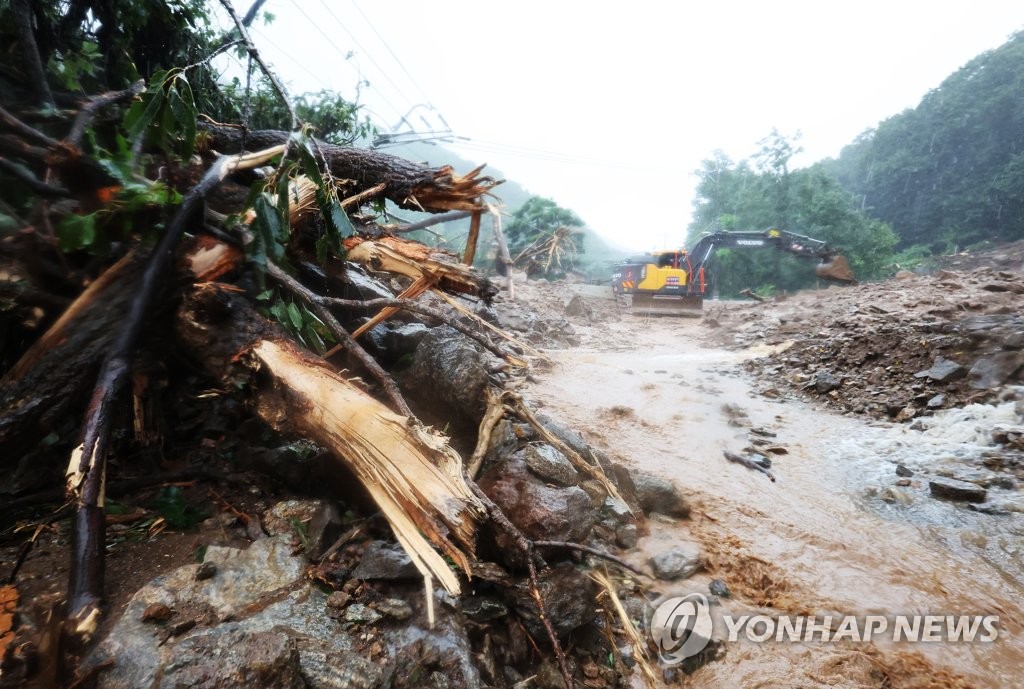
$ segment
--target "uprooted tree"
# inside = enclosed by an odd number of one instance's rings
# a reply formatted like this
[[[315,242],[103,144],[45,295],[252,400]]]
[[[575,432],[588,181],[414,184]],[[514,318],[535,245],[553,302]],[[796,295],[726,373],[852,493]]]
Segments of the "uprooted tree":
[[[386,366],[362,345],[367,330],[398,313],[450,330],[515,369],[537,353],[472,313],[472,302],[488,304],[498,288],[471,267],[474,232],[461,259],[389,234],[379,221],[385,198],[402,207],[435,212],[468,211],[476,227],[497,181],[481,173],[423,166],[344,143],[366,126],[355,107],[332,107],[328,133],[315,131],[316,108],[296,109],[250,40],[246,27],[259,9],[260,1],[242,18],[223,0],[236,26],[223,34],[211,27],[204,2],[130,3],[115,12],[109,2],[12,2],[0,9],[0,33],[7,50],[0,101],[0,372],[0,469],[5,473],[6,499],[64,483],[73,537],[64,637],[71,650],[94,635],[103,616],[106,482],[127,465],[133,444],[143,443],[154,414],[154,362],[166,356],[187,356],[271,428],[322,446],[366,488],[427,584],[456,593],[481,569],[477,552],[483,539],[517,552],[505,564],[525,575],[551,650],[567,685],[572,681],[537,580],[546,565],[532,541],[478,488],[474,477],[491,446],[491,433],[504,416],[529,424],[608,495],[621,498],[608,463],[584,446],[571,447],[511,391],[491,382],[470,391],[454,380],[448,397],[468,402],[478,430],[475,450],[465,463],[446,436],[420,423]],[[244,121],[251,107],[235,84],[221,85],[209,67],[211,56],[235,49],[255,67],[264,122]],[[585,550],[571,542],[547,546]]]

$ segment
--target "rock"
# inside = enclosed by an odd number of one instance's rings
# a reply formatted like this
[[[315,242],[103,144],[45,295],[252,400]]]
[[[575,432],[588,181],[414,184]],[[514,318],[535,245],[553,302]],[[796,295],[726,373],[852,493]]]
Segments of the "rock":
[[[513,456],[524,461],[532,473],[543,480],[561,486],[575,486],[579,481],[579,476],[576,470],[566,457],[552,445],[545,443],[532,443],[514,454]]]
[[[912,405],[907,405],[898,412],[895,418],[895,422],[904,422],[914,418],[917,414],[918,410]]]
[[[413,353],[430,330],[424,323],[407,323],[392,327],[384,334],[383,345],[390,355],[399,357]]]
[[[902,477],[910,477],[914,475],[914,471],[910,469],[910,468],[903,464],[897,464],[895,470],[896,475]]]
[[[238,632],[223,634],[214,632],[193,636],[178,643],[175,660],[165,666],[159,686],[174,689],[187,687],[191,689],[229,689],[249,687],[279,687],[283,689],[304,689],[307,685],[301,676],[298,650],[294,639],[272,632]]]
[[[566,304],[564,308],[565,315],[569,317],[582,317],[589,320],[593,318],[594,313],[592,307],[578,294],[572,297]]]
[[[355,624],[372,624],[377,622],[383,617],[380,613],[364,604],[360,603],[353,603],[346,608],[343,619],[347,622]]]
[[[916,278],[917,276],[916,274],[910,271],[904,270],[899,270],[894,276],[895,279],[900,280],[906,280]]]
[[[308,527],[315,517],[325,506],[323,502],[318,500],[286,500],[276,504],[262,515],[263,526],[267,533],[272,536],[296,534],[300,529],[308,534]]]
[[[709,585],[709,593],[714,596],[726,598],[730,597],[731,593],[726,583],[721,579],[716,578],[711,581]]]
[[[319,561],[327,549],[331,547],[342,534],[344,526],[341,516],[336,506],[331,503],[323,503],[309,524],[306,541],[306,555],[313,562]]]
[[[912,479],[908,478],[899,478],[895,483],[896,486],[903,487],[909,487],[913,485]]]
[[[359,563],[351,574],[351,578],[359,580],[386,580],[391,581],[415,579],[421,579],[421,575],[409,557],[400,546],[385,541],[371,541],[367,547]]]
[[[402,389],[412,398],[422,399],[426,403],[440,405],[442,409],[437,416],[447,417],[446,409],[474,427],[478,426],[486,407],[485,389],[490,383],[489,367],[492,357],[478,349],[470,339],[447,326],[432,329],[422,339],[416,349],[411,367],[398,379]]]
[[[703,566],[700,550],[693,544],[684,544],[653,557],[649,561],[655,576],[660,579],[667,580],[685,579],[697,572]]]
[[[926,403],[926,407],[930,409],[935,409],[940,408],[944,405],[946,400],[945,395],[940,393],[930,398]]]
[[[929,481],[930,492],[933,496],[952,500],[970,502],[985,502],[987,495],[987,490],[973,483],[945,477],[936,477]]]
[[[508,609],[503,601],[493,596],[481,595],[479,596],[467,596],[462,598],[460,607],[463,613],[470,619],[476,622],[482,623],[505,617],[508,613]]]
[[[532,540],[551,540],[583,542],[589,534],[597,516],[593,501],[585,491],[578,487],[555,487],[544,484],[527,470],[526,463],[516,458],[509,461],[485,474],[479,482],[480,487],[524,534]]]
[[[883,488],[879,495],[880,499],[889,504],[895,504],[908,505],[913,501],[912,497],[905,492],[895,487],[890,486]]]
[[[557,636],[563,638],[575,629],[594,620],[596,614],[595,593],[596,584],[588,577],[581,577],[575,566],[563,562],[538,575],[539,590],[544,600],[548,617]],[[510,591],[511,602],[530,634],[537,639],[547,638],[547,634],[539,617],[528,577],[524,578]]]
[[[397,598],[387,598],[377,603],[376,610],[384,615],[400,621],[408,620],[413,614],[412,606],[405,600]]]
[[[1024,364],[1024,352],[1018,351],[1004,351],[985,357],[979,358],[969,371],[970,383],[972,388],[979,389],[990,389],[1000,386],[1012,377]]]
[[[626,503],[616,498],[607,495],[603,501],[601,511],[602,515],[609,517],[616,522],[622,523],[633,518],[634,516]]]
[[[143,622],[163,622],[169,619],[173,614],[171,608],[165,604],[157,602],[147,606],[143,612],[142,619]]]
[[[642,472],[633,472],[631,476],[635,487],[637,500],[642,510],[647,513],[654,512],[677,518],[684,518],[688,516],[690,511],[688,504],[674,483],[658,476]]]
[[[630,549],[635,547],[639,538],[639,531],[637,525],[632,523],[628,523],[618,526],[615,533],[616,544],[620,547],[626,549]]]
[[[934,361],[931,368],[914,373],[914,378],[927,378],[939,383],[946,383],[954,381],[964,377],[967,373],[967,369],[963,366],[955,362],[939,356]]]
[[[825,394],[839,388],[842,382],[840,378],[828,371],[820,370],[815,374],[814,385],[818,393]]]
[[[194,686],[236,687],[293,686],[314,689],[374,689],[383,681],[383,670],[355,651],[355,641],[324,613],[327,597],[305,580],[305,560],[290,555],[292,544],[289,535],[260,539],[245,550],[211,546],[206,551],[206,561],[216,564],[217,576],[196,581],[197,564],[183,566],[144,585],[129,601],[122,615],[82,664],[85,669],[114,656],[117,664],[99,674],[98,689],[149,689]],[[144,610],[155,602],[179,611],[190,611],[191,617],[159,634],[141,620]],[[302,676],[296,684],[296,671]]]

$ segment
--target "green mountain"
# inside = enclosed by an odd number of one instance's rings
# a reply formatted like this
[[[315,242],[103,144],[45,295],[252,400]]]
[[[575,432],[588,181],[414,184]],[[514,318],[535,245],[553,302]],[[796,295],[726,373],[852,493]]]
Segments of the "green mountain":
[[[841,184],[860,199],[861,205],[869,214],[890,224],[900,239],[900,246],[923,245],[934,251],[946,251],[984,240],[1011,241],[1024,237],[1024,32],[1019,32],[1000,47],[977,56],[926,95],[916,107],[889,118],[862,135],[842,151],[838,159],[827,161],[824,166],[838,178]]]

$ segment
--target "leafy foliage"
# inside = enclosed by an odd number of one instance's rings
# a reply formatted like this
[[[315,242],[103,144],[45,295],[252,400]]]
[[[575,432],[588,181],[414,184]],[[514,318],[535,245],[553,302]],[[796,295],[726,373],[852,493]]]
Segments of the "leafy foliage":
[[[1024,99],[1024,31],[999,48],[978,56],[925,96],[917,107],[889,118],[845,148],[838,159],[828,164],[831,170],[871,215],[890,224],[899,235],[901,247],[920,244],[937,251],[953,249],[988,238],[1006,241],[1024,238]]]
[[[574,268],[579,255],[583,253],[583,221],[572,211],[558,206],[553,200],[534,196],[513,213],[511,220],[504,229],[514,263],[526,265],[528,274],[557,277]]]
[[[763,148],[753,161],[734,163],[719,151],[696,172],[699,178],[689,245],[704,231],[715,229],[736,230],[756,230],[774,227],[824,240],[849,259],[856,274],[862,279],[880,276],[889,266],[896,237],[886,223],[868,217],[859,210],[854,198],[820,165],[798,170],[790,170],[790,159],[799,149],[776,131],[762,142]],[[710,273],[720,294],[733,296],[745,288],[794,290],[812,284],[815,275],[807,261],[780,252],[725,249],[716,254],[717,265]]]

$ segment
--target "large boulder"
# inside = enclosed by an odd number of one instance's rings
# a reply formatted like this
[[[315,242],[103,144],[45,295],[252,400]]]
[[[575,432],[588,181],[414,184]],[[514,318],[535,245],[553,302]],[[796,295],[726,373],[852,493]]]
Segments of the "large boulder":
[[[530,539],[581,542],[588,536],[596,518],[596,509],[591,499],[585,491],[575,486],[565,487],[548,485],[533,475],[523,460],[511,457],[508,461],[495,467],[482,477],[479,484],[484,493],[507,515],[510,521]]]

